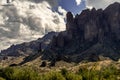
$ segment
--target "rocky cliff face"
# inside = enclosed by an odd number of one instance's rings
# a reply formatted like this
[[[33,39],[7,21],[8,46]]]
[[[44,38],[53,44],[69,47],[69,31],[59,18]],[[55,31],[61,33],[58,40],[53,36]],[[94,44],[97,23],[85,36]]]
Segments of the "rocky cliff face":
[[[67,15],[66,31],[59,33],[59,35],[58,36],[54,36],[52,41],[49,45],[49,49],[48,47],[43,53],[43,59],[54,60],[58,60],[73,61],[78,62],[84,60],[91,60],[93,61],[100,60],[99,56],[109,57],[110,58],[114,60],[116,60],[120,58],[120,3],[114,3],[109,6],[104,10],[100,9],[96,10],[94,7],[92,10],[87,9],[82,11],[81,14],[77,15],[74,18],[71,12],[68,12]]]

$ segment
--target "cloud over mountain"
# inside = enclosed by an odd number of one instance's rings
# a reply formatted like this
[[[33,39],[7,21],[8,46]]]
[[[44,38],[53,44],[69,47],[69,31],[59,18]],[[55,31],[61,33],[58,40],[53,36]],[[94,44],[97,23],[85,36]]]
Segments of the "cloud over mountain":
[[[5,1],[1,2],[0,3],[0,42],[1,40],[0,46],[0,50],[1,50],[8,47],[13,44],[16,44],[21,43],[26,41],[30,41],[42,36],[51,31],[60,31],[65,30],[65,24],[64,20],[66,11],[59,6],[57,0],[14,0],[14,1],[8,4]],[[57,7],[59,12],[57,12],[52,8]]]
[[[98,9],[99,8],[103,8],[104,9],[109,5],[115,2],[120,2],[120,0],[86,0],[86,6],[90,8],[94,7]]]

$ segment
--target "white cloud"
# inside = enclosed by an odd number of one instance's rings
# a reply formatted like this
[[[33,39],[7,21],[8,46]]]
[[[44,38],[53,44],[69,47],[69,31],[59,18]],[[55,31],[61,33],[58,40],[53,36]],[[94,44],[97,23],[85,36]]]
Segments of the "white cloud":
[[[96,9],[103,8],[104,9],[109,5],[115,2],[120,2],[120,0],[86,0],[86,7],[91,8],[91,7],[95,7]]]
[[[0,50],[4,49],[8,47],[13,44],[16,44],[24,42],[33,40],[38,38],[44,35],[48,32],[53,31],[61,31],[65,30],[65,24],[64,20],[66,11],[60,7],[58,9],[59,13],[57,12],[55,12],[51,9],[55,6],[57,6],[57,0],[24,0],[14,0],[9,6],[3,5],[5,6],[0,5],[0,42]],[[38,3],[33,1],[41,1]],[[54,6],[51,6],[52,5]]]
[[[76,0],[76,4],[79,5],[80,5],[81,1],[82,0]]]

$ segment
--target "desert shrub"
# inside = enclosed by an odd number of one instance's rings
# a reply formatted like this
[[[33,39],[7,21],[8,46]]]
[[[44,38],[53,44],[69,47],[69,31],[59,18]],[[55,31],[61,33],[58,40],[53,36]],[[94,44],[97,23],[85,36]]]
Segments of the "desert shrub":
[[[108,66],[110,67],[104,67],[100,70],[96,70],[84,68],[84,67],[79,69],[78,73],[76,73],[82,76],[82,80],[119,80],[117,79],[120,75],[120,70],[116,69],[116,67],[112,66]]]
[[[82,80],[82,76],[80,75],[79,75],[72,73],[67,73],[65,77],[66,79],[67,80]]]
[[[43,80],[65,80],[65,79],[62,75],[61,73],[57,72],[50,72],[44,75],[46,76],[43,76]]]
[[[6,80],[4,78],[0,77],[0,80]]]
[[[87,67],[82,67],[82,69],[81,67],[77,73],[78,74],[82,76],[82,80],[100,80],[99,74],[100,75],[98,70],[90,69],[85,68]]]
[[[40,75],[39,77],[38,73],[33,70],[29,68],[13,68],[9,67],[9,68],[2,69],[0,73],[0,76],[8,80],[40,80]]]
[[[62,71],[51,72],[45,73],[43,74],[39,73],[33,69],[28,67],[10,67],[2,69],[0,69],[0,80],[119,80],[120,76],[120,70],[113,66],[108,66],[110,67],[103,67],[101,70],[87,69],[87,67],[81,67],[78,72],[74,73],[71,72],[63,68],[63,69],[60,70]]]
[[[64,68],[62,70],[61,68],[61,73],[64,77],[65,76],[68,74],[68,70]]]
[[[76,74],[68,71],[67,69],[63,68],[62,70],[61,68],[61,73],[65,78],[67,80],[82,80],[82,79],[81,75]]]
[[[81,67],[78,72],[77,74],[81,75],[83,80],[88,80],[89,78],[90,72],[89,74],[90,71],[85,67]]]
[[[44,67],[47,66],[47,62],[45,61],[43,61],[40,66],[40,67]]]
[[[8,80],[9,78],[11,80],[13,76],[13,72],[14,72],[12,68],[4,68],[6,69],[2,69],[0,73],[0,76]]]
[[[120,76],[119,70],[114,66],[112,64],[111,66],[104,68],[103,67],[101,71],[102,77],[103,78],[107,80],[117,80],[117,77]]]

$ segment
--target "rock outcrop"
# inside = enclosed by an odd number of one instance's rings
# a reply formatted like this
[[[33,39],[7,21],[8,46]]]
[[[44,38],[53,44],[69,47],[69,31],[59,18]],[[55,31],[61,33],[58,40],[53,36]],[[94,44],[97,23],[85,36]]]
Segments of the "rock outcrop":
[[[100,9],[96,10],[94,7],[92,10],[87,9],[82,11],[81,14],[78,15],[78,13],[74,18],[71,12],[68,12],[66,16],[67,16],[66,31],[59,33],[58,36],[54,36],[53,39],[49,45],[49,48],[45,49],[45,50],[43,53],[43,59],[54,60],[61,60],[78,62],[84,60],[90,60],[92,61],[99,60],[99,56],[109,57],[110,58],[114,60],[118,60],[120,57],[120,3],[114,3],[109,6],[104,10]]]

